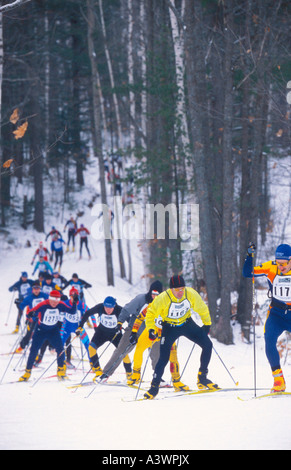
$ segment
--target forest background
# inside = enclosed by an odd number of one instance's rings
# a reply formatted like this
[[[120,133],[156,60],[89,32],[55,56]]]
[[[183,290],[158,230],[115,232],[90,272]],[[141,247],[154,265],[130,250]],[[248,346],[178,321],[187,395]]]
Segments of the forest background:
[[[250,340],[252,316],[252,282],[243,280],[240,273],[249,241],[263,246],[275,223],[270,201],[269,182],[271,157],[283,158],[290,154],[290,102],[288,92],[291,88],[290,21],[290,1],[281,0],[16,0],[2,2],[0,9],[0,104],[1,119],[0,180],[1,230],[3,234],[12,228],[33,226],[36,231],[44,232],[50,201],[45,190],[51,178],[57,178],[59,184],[58,205],[73,209],[73,195],[87,185],[84,176],[92,154],[98,159],[99,171],[92,201],[107,205],[110,197],[120,194],[124,205],[129,203],[173,205],[178,214],[182,204],[199,204],[199,247],[194,250],[181,250],[180,240],[169,237],[171,220],[170,214],[166,214],[166,236],[140,241],[145,261],[145,275],[148,279],[159,278],[166,283],[171,272],[183,272],[188,284],[200,291],[205,289],[213,323],[212,335],[225,344],[232,343],[232,292],[238,292],[236,314],[246,340]],[[131,258],[127,270],[124,260],[124,240],[119,238],[118,247],[121,276],[131,282]],[[111,240],[109,236],[105,241],[108,286],[114,284]],[[287,191],[290,186],[290,168],[286,168],[281,180]],[[111,189],[108,195],[107,184],[110,177]]]

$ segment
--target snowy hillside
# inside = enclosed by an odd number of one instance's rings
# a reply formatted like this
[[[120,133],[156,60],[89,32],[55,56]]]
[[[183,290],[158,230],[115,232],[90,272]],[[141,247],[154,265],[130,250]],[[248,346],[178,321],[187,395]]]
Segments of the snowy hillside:
[[[180,450],[291,449],[291,400],[290,396],[250,400],[255,395],[252,389],[254,385],[254,344],[246,344],[241,338],[239,324],[233,323],[235,345],[225,346],[213,340],[214,348],[208,376],[222,387],[235,388],[234,382],[239,381],[238,390],[193,396],[186,396],[127,403],[126,399],[135,398],[137,391],[124,386],[98,385],[89,397],[92,387],[83,387],[74,391],[67,386],[80,382],[89,369],[89,363],[86,357],[81,363],[81,348],[78,338],[73,343],[73,362],[78,370],[69,372],[69,381],[61,384],[55,377],[47,378],[56,373],[56,364],[52,365],[42,379],[33,386],[35,381],[55,359],[54,355],[47,351],[39,368],[34,368],[29,383],[8,383],[18,380],[25,367],[26,359],[18,355],[13,356],[5,354],[13,351],[20,337],[11,334],[15,326],[16,308],[13,304],[7,326],[6,323],[12,297],[8,289],[19,277],[21,271],[27,270],[30,276],[33,268],[30,263],[38,242],[44,237],[31,231],[19,231],[12,244],[6,239],[2,241],[0,267],[1,271],[0,352],[0,378],[5,374],[0,390],[1,407],[0,422],[0,449],[66,450],[77,449],[130,451],[145,450],[154,454],[154,450]],[[91,307],[108,295],[113,295],[121,305],[147,289],[140,276],[143,271],[141,254],[133,243],[134,271],[133,287],[119,278],[116,241],[113,242],[116,275],[114,288],[106,286],[104,250],[104,241],[90,239],[92,258],[89,262],[86,255],[79,261],[77,253],[65,254],[62,274],[69,279],[74,271],[94,286],[85,292],[87,304]],[[264,352],[263,325],[266,312],[266,290],[257,290],[257,301],[262,307],[259,313],[262,321],[256,328],[257,395],[268,392],[272,385],[272,377]],[[183,375],[182,380],[192,388],[196,388],[200,351],[196,345]],[[181,372],[185,365],[193,344],[181,337],[177,348]],[[287,391],[291,391],[291,357],[283,355],[282,364],[287,384]],[[143,388],[147,389],[152,376],[152,369],[149,361],[145,372]],[[126,381],[122,364],[113,375],[112,380]],[[94,220],[87,209],[82,220],[90,228]],[[102,367],[111,355],[113,350],[111,345],[100,359]],[[162,389],[157,397],[174,393],[169,389]],[[62,228],[62,224],[51,216],[50,223]],[[167,366],[164,379],[170,382],[170,374]],[[86,328],[91,339],[94,330]],[[25,248],[27,238],[31,243],[31,247]],[[250,399],[242,402],[238,397]],[[102,354],[104,346],[97,351]],[[144,366],[148,352],[144,356]],[[227,366],[230,376],[223,364]]]

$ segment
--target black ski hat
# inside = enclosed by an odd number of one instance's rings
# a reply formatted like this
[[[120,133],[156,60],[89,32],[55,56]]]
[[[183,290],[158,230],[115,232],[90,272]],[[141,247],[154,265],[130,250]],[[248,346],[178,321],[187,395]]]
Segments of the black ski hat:
[[[163,290],[163,284],[158,279],[151,284],[148,292],[146,296],[148,304],[150,302],[152,302],[152,293],[157,293],[155,292],[161,293]]]
[[[185,282],[183,277],[179,275],[173,275],[170,279],[170,288],[178,288],[185,287]]]

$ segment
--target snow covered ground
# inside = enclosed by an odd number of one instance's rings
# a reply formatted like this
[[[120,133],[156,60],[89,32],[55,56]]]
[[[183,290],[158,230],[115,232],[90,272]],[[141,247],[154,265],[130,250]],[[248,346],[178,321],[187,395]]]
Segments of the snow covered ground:
[[[122,400],[136,397],[136,390],[120,386],[98,385],[88,398],[91,387],[80,388],[75,392],[66,387],[81,380],[90,367],[87,359],[79,365],[80,347],[78,338],[74,343],[73,361],[79,370],[70,373],[70,382],[61,383],[55,378],[44,378],[56,373],[56,363],[51,367],[43,378],[33,387],[34,382],[54,360],[52,353],[46,352],[41,368],[34,369],[29,383],[6,384],[18,379],[25,367],[25,360],[20,364],[20,355],[15,355],[0,386],[1,411],[0,416],[0,449],[66,450],[71,449],[116,450],[167,450],[238,449],[291,449],[291,400],[288,396],[260,400],[240,401],[237,397],[250,398],[254,396],[254,391],[240,391],[194,396],[174,397],[169,399],[137,402],[126,402]],[[13,304],[7,327],[6,322],[12,295],[7,289],[18,279],[22,270],[32,271],[30,264],[37,240],[41,239],[40,235],[29,234],[32,238],[33,248],[18,247],[4,252],[0,264],[1,271],[0,360],[0,378],[4,373],[12,356],[3,354],[13,350],[18,339],[18,335],[12,335],[16,318],[16,308]],[[116,276],[116,284],[114,288],[107,287],[104,272],[103,241],[91,241],[95,246],[93,260],[77,260],[77,255],[72,253],[65,256],[62,274],[69,278],[73,272],[93,284],[93,288],[85,292],[89,307],[103,300],[106,295],[114,295],[121,305],[145,289],[141,282],[132,287]],[[238,324],[234,324],[235,345],[225,346],[214,341],[214,346],[235,381],[239,381],[239,388],[252,388],[254,384],[253,363],[254,347],[242,341]],[[256,326],[257,387],[269,390],[272,385],[272,377],[264,354],[263,325]],[[233,387],[234,383],[215,352],[213,354],[208,375],[222,387]],[[183,381],[195,389],[200,352],[196,345],[183,376]],[[181,337],[178,347],[178,355],[182,371],[193,345],[186,339]],[[287,389],[291,391],[290,356],[284,366]],[[126,380],[122,364],[111,378],[118,380]],[[144,378],[150,382],[152,375],[152,364],[148,363]],[[111,356],[111,345],[101,358],[101,366]],[[266,291],[258,291],[260,304],[266,300]],[[168,368],[164,379],[171,380]],[[91,338],[94,330],[88,329],[88,333]],[[159,395],[170,392],[162,389]],[[136,262],[141,261],[136,253]],[[147,356],[145,352],[144,365]]]
[[[136,397],[136,390],[123,386],[97,385],[90,397],[86,398],[93,388],[89,387],[80,388],[75,392],[67,387],[72,384],[80,382],[89,369],[88,359],[80,363],[81,348],[78,339],[74,341],[73,362],[79,368],[74,372],[69,371],[70,382],[61,383],[55,378],[46,378],[56,373],[56,363],[52,365],[42,379],[33,386],[35,380],[51,365],[55,358],[50,352],[46,352],[41,367],[33,370],[31,380],[27,383],[6,383],[18,380],[25,367],[25,359],[21,362],[19,355],[15,355],[7,369],[11,356],[5,354],[13,350],[19,339],[19,335],[12,335],[16,319],[16,308],[14,304],[6,326],[12,295],[7,289],[19,278],[21,271],[27,270],[31,276],[33,267],[29,264],[39,241],[44,240],[43,234],[17,229],[17,233],[0,237],[1,308],[0,313],[0,379],[5,375],[0,388],[1,411],[0,416],[0,450],[54,450],[85,449],[107,451],[130,451],[128,455],[135,455],[133,451],[144,450],[150,452],[161,450],[172,452],[176,450],[286,450],[291,449],[291,396],[253,400],[254,391],[250,390],[177,397],[161,400],[127,402],[122,400]],[[65,254],[62,274],[69,279],[74,271],[94,286],[86,292],[86,300],[89,308],[103,300],[106,295],[113,295],[121,306],[146,288],[141,276],[143,272],[142,257],[139,250],[133,246],[133,286],[120,279],[117,246],[117,241],[113,240],[113,253],[115,270],[115,288],[107,287],[103,241],[90,239],[92,260],[88,261],[86,255],[79,262],[77,253]],[[212,340],[215,347],[209,369],[209,377],[223,387],[234,387],[233,380],[239,382],[238,388],[254,388],[254,345],[245,343],[241,338],[239,324],[233,323],[235,345],[226,346]],[[263,321],[256,329],[256,374],[257,395],[268,391],[272,385],[272,377],[264,352]],[[284,188],[278,192],[277,180],[271,177],[271,192],[275,194],[278,208],[286,207],[282,221],[284,227],[270,235],[269,252],[282,241],[290,243],[289,193],[284,196]],[[200,350],[196,345],[183,375],[183,382],[195,389],[199,362]],[[64,222],[58,204],[57,188],[50,187],[50,193],[56,200],[50,215],[46,215],[47,233],[53,224],[62,229]],[[179,338],[178,356],[182,372],[193,345],[186,338]],[[96,174],[92,166],[87,177],[85,198],[88,203],[95,189]],[[288,391],[291,391],[291,356],[281,358]],[[266,309],[263,305],[267,302],[266,290],[257,290],[257,301],[262,307],[259,312],[264,322]],[[79,223],[85,223],[90,228],[96,219],[87,208]],[[122,364],[113,375],[112,380],[126,381]],[[100,359],[101,365],[105,365],[113,350],[111,345]],[[149,361],[143,379],[149,382],[152,377],[152,369]],[[76,209],[86,207],[81,194]],[[258,260],[265,260],[267,255],[259,249]],[[168,367],[163,378],[170,381],[170,375]],[[290,158],[280,163],[290,168]],[[172,391],[160,390],[159,397]],[[26,240],[30,240],[32,247],[26,248]],[[93,330],[88,328],[89,338],[93,336]],[[229,368],[232,379],[221,361]],[[238,397],[250,399],[242,402]],[[147,351],[143,359],[146,363]],[[102,354],[103,346],[98,352]]]

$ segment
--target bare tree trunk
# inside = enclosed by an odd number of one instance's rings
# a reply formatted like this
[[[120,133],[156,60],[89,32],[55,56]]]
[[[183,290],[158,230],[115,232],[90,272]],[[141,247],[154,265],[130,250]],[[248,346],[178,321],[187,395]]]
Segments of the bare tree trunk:
[[[118,137],[118,147],[122,149],[124,148],[120,114],[118,100],[115,90],[115,82],[113,70],[112,63],[107,43],[107,37],[105,24],[103,10],[103,0],[99,0],[99,7],[104,44],[106,58],[110,81],[112,92],[116,121]],[[119,257],[120,271],[120,275],[122,279],[126,277],[124,260],[123,253],[121,236],[118,235],[118,239],[117,240]],[[116,219],[118,232],[122,233],[120,214],[115,214]]]
[[[234,181],[232,154],[232,131],[233,109],[233,89],[232,66],[232,58],[234,37],[233,34],[233,4],[232,0],[228,0],[224,2],[224,26],[225,48],[224,54],[225,91],[224,114],[223,147],[223,202],[222,225],[222,250],[221,273],[221,301],[220,306],[219,319],[214,332],[216,338],[220,341],[226,344],[231,344],[233,340],[231,325],[230,321],[231,317],[231,293],[233,289],[233,281],[234,275],[233,260],[234,254],[232,250],[233,201]]]
[[[196,18],[193,0],[185,0],[185,23],[186,27],[185,40],[186,77],[187,81],[188,97],[188,106],[190,129],[191,142],[193,155],[193,162],[200,218],[199,222],[200,226],[201,249],[210,313],[213,319],[215,319],[217,304],[217,300],[219,297],[219,282],[215,246],[215,238],[213,233],[211,220],[213,215],[211,209],[207,170],[207,161],[205,157],[205,150],[203,144],[203,136],[200,112],[200,106],[203,110],[207,101],[204,93],[205,89],[204,85],[205,81],[205,64],[203,55],[203,51],[199,45],[201,38],[201,31],[199,27],[196,23]]]
[[[97,70],[96,53],[95,53],[93,37],[95,26],[95,21],[93,5],[93,0],[87,0],[88,28],[88,46],[89,56],[91,64],[92,80],[93,111],[94,121],[94,129],[96,146],[95,151],[98,159],[101,191],[101,201],[104,206],[107,206],[107,200],[105,180],[105,173],[103,156],[102,151],[101,121],[100,116],[101,116],[100,109],[100,96],[98,90],[98,83],[96,79],[97,75]],[[107,281],[108,285],[114,285],[114,277],[112,253],[111,243],[111,239],[109,236],[105,236],[105,248],[107,272]],[[103,214],[103,217],[107,219],[108,226],[110,226],[109,212],[108,214]]]

